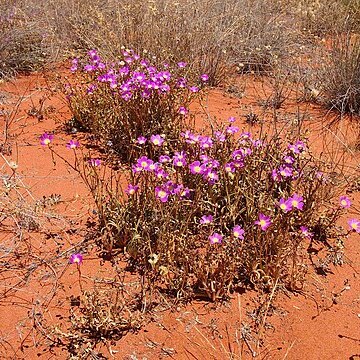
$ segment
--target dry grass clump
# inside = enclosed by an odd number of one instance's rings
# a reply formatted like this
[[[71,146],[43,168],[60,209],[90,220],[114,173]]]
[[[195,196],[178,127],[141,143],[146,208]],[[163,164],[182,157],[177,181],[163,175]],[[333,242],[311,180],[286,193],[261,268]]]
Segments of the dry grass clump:
[[[359,0],[302,0],[300,1],[296,1],[291,4],[293,14],[297,20],[298,20],[302,30],[317,36],[324,36],[328,34],[332,34],[343,27],[344,22],[347,22],[347,26],[351,25],[351,29],[355,30],[359,30],[360,12],[359,14],[360,5]],[[351,18],[351,24],[349,21]]]
[[[87,2],[81,0],[37,1],[18,0],[13,2],[13,8],[8,5],[3,5],[9,14],[12,8],[17,14],[21,14],[21,21],[17,22],[16,26],[20,32],[13,35],[21,36],[17,42],[11,41],[11,44],[18,44],[15,50],[22,53],[26,59],[43,59],[42,55],[47,45],[51,44],[51,54],[68,54],[74,51],[97,48],[102,56],[112,58],[118,56],[122,45],[130,47],[136,51],[146,49],[165,61],[181,61],[186,57],[195,69],[209,74],[211,85],[219,84],[227,74],[232,65],[239,67],[240,71],[266,71],[277,61],[288,53],[291,40],[291,30],[285,12],[281,10],[280,1],[260,0],[228,0],[224,1],[214,0],[185,0],[180,2],[127,0],[121,2],[112,0]],[[20,64],[24,63],[23,59],[12,58]],[[5,67],[15,68],[13,63]]]
[[[22,10],[20,6],[14,2],[11,7],[11,2],[3,1],[0,4],[0,30],[1,34],[0,45],[0,78],[11,76],[23,72],[27,73],[41,68],[44,64],[49,54],[49,50],[48,35],[42,25],[40,14],[37,14],[37,16],[31,17]]]
[[[360,115],[360,40],[358,35],[350,32],[343,34],[338,34],[332,38],[330,53],[328,59],[323,65],[319,74],[318,80],[324,97],[324,102],[329,108],[334,109],[342,113],[350,113],[356,115]]]

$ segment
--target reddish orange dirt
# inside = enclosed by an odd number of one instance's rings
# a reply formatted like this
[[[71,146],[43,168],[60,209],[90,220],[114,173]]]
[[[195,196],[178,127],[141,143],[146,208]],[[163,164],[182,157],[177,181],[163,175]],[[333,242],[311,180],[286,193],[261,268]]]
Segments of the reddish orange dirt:
[[[285,359],[291,360],[316,359],[360,359],[360,236],[352,233],[345,243],[345,263],[341,266],[330,266],[331,272],[324,277],[310,267],[303,290],[297,294],[284,291],[260,295],[254,290],[234,295],[228,303],[216,305],[207,302],[195,301],[189,305],[176,307],[171,310],[165,305],[154,310],[149,321],[136,333],[129,333],[115,343],[101,349],[106,358],[123,359]],[[32,232],[21,240],[28,243],[34,253],[34,259],[43,259],[25,281],[18,283],[18,273],[0,277],[1,294],[10,289],[0,300],[0,359],[66,359],[68,354],[58,349],[49,352],[47,337],[52,338],[51,334],[38,335],[43,330],[40,319],[45,319],[48,325],[60,325],[69,317],[70,297],[80,295],[79,274],[75,265],[69,264],[68,257],[72,252],[81,250],[86,232],[85,225],[89,217],[95,220],[92,200],[79,175],[57,158],[53,159],[50,152],[39,144],[39,137],[45,130],[55,134],[54,149],[71,163],[74,154],[64,146],[71,137],[62,130],[62,124],[70,118],[70,113],[60,96],[49,89],[53,86],[39,73],[0,85],[0,108],[11,109],[20,101],[18,110],[10,127],[12,153],[1,160],[1,173],[11,175],[12,171],[5,161],[15,160],[18,165],[16,174],[37,199],[54,194],[61,194],[61,202],[48,208],[42,216],[43,229]],[[265,109],[264,102],[270,99],[271,87],[264,79],[242,75],[231,88],[211,89],[204,103],[207,116],[226,122],[229,116],[235,116],[238,124],[251,131],[257,129],[245,123],[245,116],[252,113],[265,120],[274,115],[272,109]],[[351,123],[346,118],[331,129],[325,126],[334,116],[317,105],[295,102],[296,94],[292,93],[277,112],[278,128],[287,126],[286,119],[293,121],[304,119],[305,126],[312,130],[311,141],[319,149],[327,148],[331,139],[334,148],[345,149],[345,161],[348,168],[358,168],[360,156],[354,147],[355,138]],[[115,276],[111,265],[99,258],[95,248],[84,254],[84,261],[81,267],[81,285],[85,290],[91,287],[94,279],[110,279]],[[259,335],[252,332],[251,328],[260,305],[263,316]],[[359,192],[352,192],[353,208],[360,212]],[[202,116],[200,106],[194,106],[192,110],[197,114],[200,125]],[[0,232],[1,242],[10,237],[9,233]],[[60,249],[61,256],[56,257],[56,249]],[[347,226],[345,217],[341,224]]]

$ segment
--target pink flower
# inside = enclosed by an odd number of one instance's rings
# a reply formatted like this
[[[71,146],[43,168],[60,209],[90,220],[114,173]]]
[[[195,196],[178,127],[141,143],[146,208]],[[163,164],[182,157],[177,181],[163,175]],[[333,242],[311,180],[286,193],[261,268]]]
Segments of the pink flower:
[[[150,165],[154,164],[153,163],[153,161],[145,156],[143,156],[138,159],[136,164],[137,168],[140,168],[147,171],[150,171]]]
[[[360,233],[360,221],[357,219],[350,219],[349,221],[348,219],[348,224],[350,228],[350,230],[357,231],[355,232]]]
[[[276,169],[273,169],[271,175],[272,179],[277,182],[280,182],[282,178],[281,177],[281,176]]]
[[[202,74],[200,77],[201,80],[205,82],[207,82],[209,80],[209,76],[206,74]]]
[[[228,173],[234,173],[236,169],[235,165],[233,164],[235,163],[229,162],[231,163],[226,163],[224,166],[225,171]]]
[[[291,210],[292,208],[292,206],[291,199],[286,200],[283,198],[281,198],[279,202],[279,205],[280,209],[284,211],[285,213]]]
[[[188,110],[184,107],[183,106],[179,107],[179,111],[178,109],[179,114],[183,115],[187,115],[188,114]]]
[[[306,145],[303,141],[299,140],[294,144],[290,144],[288,145],[288,149],[294,154],[300,154],[306,150]]]
[[[176,152],[173,158],[173,165],[177,167],[183,167],[185,166],[187,162],[186,161],[186,154],[182,151],[180,152]]]
[[[145,144],[147,140],[144,136],[141,136],[137,138],[137,142],[140,146],[141,145]]]
[[[266,231],[269,226],[271,225],[271,221],[270,217],[267,216],[261,213],[259,215],[259,220],[255,221],[255,224],[260,226],[261,230]]]
[[[283,177],[291,177],[293,174],[293,169],[291,167],[285,166],[281,166],[279,169],[279,174]]]
[[[92,158],[88,160],[89,165],[96,167],[99,167],[101,164],[101,160],[99,159]]]
[[[351,203],[350,199],[346,196],[341,196],[339,199],[340,205],[341,207],[346,209],[350,208],[351,204]]]
[[[209,236],[210,245],[211,244],[221,244],[222,242],[223,236],[220,234],[216,232]]]
[[[164,140],[160,135],[152,135],[150,139],[150,140],[153,144],[157,146],[161,146],[163,144]]]
[[[129,184],[127,190],[126,188],[125,192],[130,195],[134,195],[139,189],[139,187],[140,186],[136,185]]]
[[[303,210],[304,203],[303,201],[303,197],[296,194],[294,194],[289,200],[291,204],[292,208],[295,208],[299,210]]]
[[[309,238],[309,239],[313,237],[313,235],[310,231],[309,233],[308,227],[304,226],[302,226],[301,225],[300,230],[302,234],[305,238]]]
[[[213,185],[217,181],[219,180],[219,176],[218,173],[210,168],[208,169],[207,169],[203,175],[204,179],[208,181],[209,183]]]
[[[69,260],[71,264],[74,264],[81,265],[83,261],[83,257],[82,254],[78,253],[76,253],[71,255]]]
[[[49,134],[45,132],[45,133],[41,135],[40,140],[40,144],[44,146],[45,146],[49,145],[52,141],[54,137],[54,135],[53,134]]]
[[[204,225],[209,224],[213,221],[213,216],[211,215],[203,215],[201,219],[200,220],[200,224]]]
[[[235,126],[229,126],[228,128],[227,126],[226,132],[229,134],[234,134],[238,132],[239,130],[239,128]]]
[[[65,146],[69,149],[74,149],[79,147],[80,145],[78,141],[74,140],[70,140],[68,144]]]
[[[155,194],[158,199],[162,202],[166,202],[168,201],[169,193],[168,191],[160,187],[156,187],[155,190]]]
[[[193,174],[204,174],[204,173],[206,170],[206,166],[201,164],[200,161],[195,161],[189,165],[190,171]]]
[[[195,86],[191,86],[190,88],[189,86],[189,90],[194,93],[198,92],[199,90],[199,88]]]
[[[234,227],[232,231],[235,238],[240,238],[238,239],[244,240],[244,235],[245,231],[240,227],[242,226],[237,225],[235,226]]]

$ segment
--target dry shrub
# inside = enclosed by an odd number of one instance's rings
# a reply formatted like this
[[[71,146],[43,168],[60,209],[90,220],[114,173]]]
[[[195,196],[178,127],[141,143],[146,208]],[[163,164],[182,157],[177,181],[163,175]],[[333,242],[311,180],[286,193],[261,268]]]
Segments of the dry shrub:
[[[1,33],[0,46],[0,77],[6,77],[15,75],[22,72],[27,73],[41,68],[44,64],[49,54],[49,50],[48,35],[41,23],[40,17],[29,18],[27,14],[23,12],[20,6],[16,3],[11,7],[8,1],[0,3],[0,9],[1,13],[0,20],[0,29]]]
[[[350,113],[356,115],[360,115],[360,40],[358,35],[350,32],[343,34],[338,34],[334,36],[331,42],[329,55],[318,73],[317,80],[322,91],[323,99],[325,103],[329,108],[334,109],[342,113]]]
[[[341,257],[343,231],[336,226],[336,221],[343,211],[339,205],[334,205],[332,201],[337,194],[328,168],[309,151],[305,141],[298,138],[288,139],[274,135],[268,136],[262,132],[259,139],[245,132],[236,137],[237,127],[230,123],[226,128],[213,129],[211,136],[184,131],[176,148],[169,152],[162,146],[152,159],[144,155],[135,161],[131,171],[121,172],[87,164],[88,156],[77,155],[75,166],[93,194],[96,204],[104,251],[111,257],[121,249],[125,250],[127,260],[144,278],[144,291],[165,290],[178,299],[187,299],[198,296],[204,296],[214,301],[225,298],[239,286],[253,285],[268,288],[277,281],[293,289],[301,286],[306,268],[304,261],[307,247],[311,247],[313,241],[329,246],[329,250]],[[124,190],[124,176],[128,177],[128,187]]]
[[[164,64],[146,52],[140,55],[129,49],[123,49],[123,54],[119,61],[106,62],[95,50],[91,50],[85,61],[73,60],[72,72],[75,72],[72,85],[65,84],[65,92],[69,101],[69,106],[77,123],[89,131],[106,146],[115,152],[123,163],[131,163],[145,147],[151,149],[150,143],[154,141],[160,144],[165,141],[171,148],[186,124],[189,122],[188,115],[190,104],[201,95],[201,90],[208,81],[208,75],[202,74],[191,80],[187,62]],[[143,138],[143,145],[139,138]]]
[[[302,1],[297,1],[292,4],[294,11],[293,13],[298,20],[302,29],[316,36],[324,36],[339,31],[339,29],[343,28],[344,22],[351,26],[351,29],[359,29],[359,22],[360,18],[359,7],[359,0],[300,0]]]

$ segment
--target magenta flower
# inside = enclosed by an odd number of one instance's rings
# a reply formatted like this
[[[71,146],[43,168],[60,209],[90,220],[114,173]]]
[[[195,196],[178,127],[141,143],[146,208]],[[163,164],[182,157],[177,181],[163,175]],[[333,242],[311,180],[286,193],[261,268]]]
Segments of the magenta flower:
[[[155,171],[155,176],[159,179],[165,179],[169,177],[169,174],[165,172],[165,170],[161,168],[158,167]]]
[[[341,207],[346,209],[350,208],[351,204],[351,203],[350,199],[346,196],[341,196],[339,199],[340,205]]]
[[[234,134],[238,132],[239,130],[239,128],[235,126],[229,126],[228,128],[227,126],[226,132],[229,134]]]
[[[210,245],[211,244],[221,244],[222,242],[223,236],[220,234],[216,232],[209,236]]]
[[[289,200],[291,204],[292,208],[295,208],[299,210],[303,210],[304,203],[303,201],[303,197],[296,194],[294,194]]]
[[[186,160],[183,158],[179,158],[175,156],[173,159],[173,165],[177,167],[184,167],[186,164]]]
[[[294,163],[295,159],[291,156],[285,156],[284,159],[285,164],[290,165],[292,165]]]
[[[126,193],[130,195],[134,195],[139,189],[139,187],[140,186],[136,185],[129,184],[126,190],[125,191]]]
[[[68,144],[65,146],[69,149],[74,149],[79,147],[80,145],[78,141],[74,140],[70,140]]]
[[[236,118],[232,116],[228,118],[228,120],[231,124],[232,123],[236,121]]]
[[[237,149],[235,150],[234,150],[232,154],[232,158],[237,161],[242,161],[244,158],[244,151],[241,149]]]
[[[92,49],[90,50],[89,50],[87,54],[88,54],[88,55],[93,61],[97,56],[97,51],[96,49]]]
[[[244,163],[243,160],[235,160],[237,161],[233,161],[235,162],[233,163],[236,169],[238,169],[244,167]]]
[[[180,62],[177,64],[179,68],[185,68],[187,64],[186,62]]]
[[[88,64],[84,66],[84,71],[86,72],[90,72],[95,70],[96,68],[94,65]]]
[[[200,161],[195,161],[189,165],[190,171],[193,174],[205,174],[203,173],[207,170],[206,169],[205,165],[201,164]]]
[[[201,149],[207,149],[212,147],[213,145],[213,140],[209,137],[205,136],[201,136],[200,139],[200,145]]]
[[[97,87],[95,84],[90,84],[92,85],[89,85],[86,91],[88,92],[86,93],[90,95],[93,94]]]
[[[92,158],[88,160],[88,164],[95,167],[99,167],[101,164],[101,160],[99,159]]]
[[[78,253],[75,253],[70,256],[69,262],[72,264],[74,264],[81,265],[83,261],[83,257],[82,254]]]
[[[150,139],[150,140],[153,144],[157,146],[161,146],[163,144],[164,140],[160,135],[152,135]]]
[[[72,61],[72,65],[70,69],[71,72],[76,72],[78,68],[78,58],[74,58]]]
[[[271,225],[271,221],[270,217],[267,216],[261,213],[259,215],[259,220],[255,221],[255,224],[260,226],[261,230],[266,231],[269,226]]]
[[[200,220],[200,224],[205,225],[210,224],[213,220],[213,216],[211,215],[203,215]]]
[[[225,134],[219,131],[215,131],[214,133],[216,140],[218,140],[219,142],[223,142],[227,139],[226,138]]]
[[[358,233],[360,233],[360,222],[359,220],[354,218],[355,219],[352,219],[348,220],[348,224],[350,228],[350,230],[355,231]]]
[[[140,166],[137,164],[133,164],[132,167],[132,171],[135,173],[139,173],[143,171],[144,169]]]
[[[251,140],[252,136],[253,135],[249,132],[244,132],[240,134],[240,139],[247,140]]]
[[[299,140],[295,143],[295,145],[296,147],[299,153],[300,153],[306,150],[306,145],[303,141]]]
[[[281,166],[279,169],[279,173],[281,176],[286,178],[287,177],[291,177],[293,174],[293,169],[287,166]]]
[[[285,213],[291,210],[292,208],[292,204],[291,199],[284,200],[286,199],[282,198],[281,198],[279,202],[279,205],[280,209],[284,211]]]
[[[205,82],[207,82],[209,80],[209,76],[206,74],[202,74],[200,77],[201,80]]]
[[[140,146],[141,145],[145,144],[147,140],[144,136],[141,136],[137,138],[137,142]]]
[[[157,198],[162,202],[166,202],[168,201],[169,193],[168,191],[158,186],[155,189],[155,193]]]
[[[271,175],[272,179],[277,182],[280,182],[282,178],[281,177],[277,170],[275,169],[273,169]]]
[[[310,231],[309,233],[308,227],[304,226],[302,226],[301,225],[300,230],[302,234],[305,238],[309,238],[309,239],[313,237],[313,235]]]
[[[244,240],[244,236],[245,232],[241,227],[242,226],[236,225],[232,230],[233,234],[235,238],[240,238],[238,239]]]
[[[195,93],[199,91],[199,88],[195,86],[191,86],[190,88],[189,86],[189,90],[193,93]]]
[[[159,162],[162,163],[166,163],[171,161],[171,158],[167,155],[163,155],[159,156]]]
[[[45,146],[49,145],[52,141],[54,137],[54,135],[53,134],[49,134],[45,132],[45,133],[40,136],[40,144],[44,146]]]
[[[180,152],[176,152],[174,157],[173,158],[173,165],[177,167],[184,167],[186,164],[186,154],[182,151]]]
[[[289,143],[288,148],[292,153],[296,154],[300,154],[304,151],[306,150],[306,145],[303,141],[299,140],[294,144],[290,144]]]
[[[185,132],[181,132],[180,135],[181,136],[185,139],[190,139],[192,135],[192,134],[190,130],[186,130]]]
[[[183,198],[189,198],[191,193],[191,189],[190,189],[187,187],[183,188],[182,188],[181,192],[178,194]]]
[[[183,115],[187,115],[188,114],[188,110],[184,107],[183,106],[179,107],[179,111],[178,109],[179,114]]]
[[[147,170],[147,171],[151,170],[150,167],[151,164],[153,164],[153,161],[145,156],[143,156],[137,160],[136,166],[143,169],[143,170]]]
[[[224,166],[225,171],[228,173],[234,173],[236,169],[235,165],[233,164],[235,163],[229,162],[231,163],[226,163]]]
[[[207,169],[207,170],[203,175],[205,180],[206,179],[210,184],[214,184],[219,178],[218,173],[210,168],[211,169]]]
[[[185,88],[187,85],[187,80],[184,78],[179,78],[177,82],[177,86],[180,88]]]

